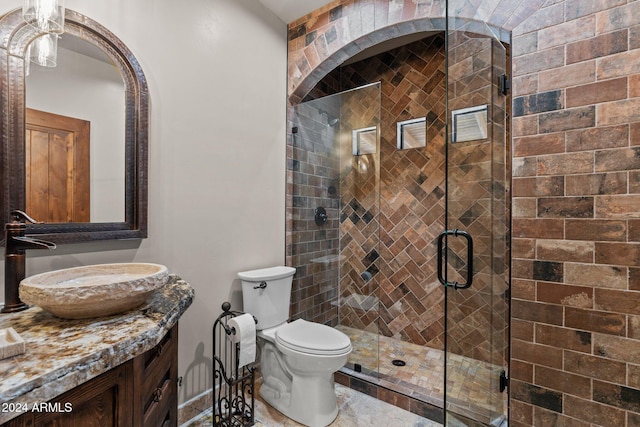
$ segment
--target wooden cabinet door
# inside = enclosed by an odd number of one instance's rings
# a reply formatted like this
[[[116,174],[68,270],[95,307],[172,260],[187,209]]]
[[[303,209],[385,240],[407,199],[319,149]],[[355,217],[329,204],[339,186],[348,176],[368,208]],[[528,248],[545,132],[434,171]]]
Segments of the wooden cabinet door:
[[[176,324],[163,338],[156,347],[139,356],[122,364],[42,405],[39,411],[31,411],[9,421],[0,427],[177,427],[178,393],[177,389],[178,367],[178,325]]]
[[[34,218],[40,221],[57,223],[64,222],[90,222],[90,122],[27,108],[26,121],[25,161],[26,181],[26,211]]]
[[[133,388],[134,392],[133,409],[134,427],[177,427],[178,392],[177,388],[178,368],[178,328],[177,323],[163,338],[156,347],[137,357],[133,361]]]
[[[132,417],[130,406],[132,392],[129,378],[132,371],[132,363],[128,362],[113,369],[91,381],[79,386],[48,403],[55,405],[48,410],[60,408],[61,412],[57,413],[34,413],[34,426],[45,427],[123,427],[132,426]],[[71,410],[68,412],[62,412],[66,408]]]
[[[131,403],[133,394],[131,377],[133,369],[133,363],[129,361],[77,387],[46,403],[38,404],[36,409],[30,406],[30,411],[6,423],[2,427],[132,427],[133,423],[132,407]]]

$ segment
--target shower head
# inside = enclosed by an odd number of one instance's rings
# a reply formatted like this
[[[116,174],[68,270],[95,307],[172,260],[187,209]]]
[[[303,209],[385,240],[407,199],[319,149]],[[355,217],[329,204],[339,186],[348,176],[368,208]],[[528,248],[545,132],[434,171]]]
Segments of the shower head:
[[[331,127],[334,127],[339,122],[339,118],[338,118],[323,110],[319,110],[319,114],[322,116],[326,116],[327,120],[327,125]]]

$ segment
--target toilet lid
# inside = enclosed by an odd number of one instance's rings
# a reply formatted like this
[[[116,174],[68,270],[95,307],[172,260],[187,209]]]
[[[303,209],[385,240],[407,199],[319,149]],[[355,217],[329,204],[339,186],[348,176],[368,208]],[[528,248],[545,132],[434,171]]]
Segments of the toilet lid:
[[[328,326],[299,319],[282,326],[276,332],[276,341],[287,348],[306,353],[322,355],[332,355],[343,354],[351,350],[351,342],[348,336],[341,332]]]

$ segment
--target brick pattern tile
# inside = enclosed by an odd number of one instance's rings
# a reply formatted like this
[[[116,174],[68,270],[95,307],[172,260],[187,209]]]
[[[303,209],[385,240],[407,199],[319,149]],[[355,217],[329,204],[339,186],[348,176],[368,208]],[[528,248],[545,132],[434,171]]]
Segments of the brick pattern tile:
[[[435,248],[433,244],[438,233],[443,229],[444,211],[444,136],[445,110],[444,37],[436,35],[341,68],[341,89],[346,90],[377,81],[381,82],[380,152],[379,156],[380,172],[377,183],[366,180],[360,170],[351,167],[343,176],[341,188],[342,212],[341,233],[343,237],[340,287],[343,303],[340,307],[341,325],[372,331],[413,343],[443,349],[443,290],[436,278]],[[419,117],[427,117],[427,144],[425,148],[398,150],[396,146],[396,122]],[[363,101],[355,98],[353,103],[345,103],[347,126],[361,119],[363,112],[357,110]],[[379,297],[379,305],[368,310],[366,304],[354,304],[361,295]],[[371,222],[366,221],[367,212],[371,217]]]
[[[445,2],[434,0],[417,1],[412,0],[392,1],[373,1],[335,0],[315,12],[289,24],[288,41],[289,60],[288,73],[288,91],[291,101],[296,103],[306,95],[328,72],[353,54],[376,44],[380,41],[419,31],[445,30]],[[459,22],[465,22],[477,31],[496,33],[506,40],[508,32],[520,24],[543,4],[546,0],[530,0],[526,2],[516,2],[492,0],[486,0],[478,6],[467,3],[457,10]],[[545,54],[530,58],[531,66],[538,67],[548,62],[547,66],[562,57],[562,47],[558,47],[555,55]],[[569,35],[574,28],[568,26],[565,30]],[[594,31],[594,23],[589,22],[589,30]],[[486,20],[488,26],[475,24]],[[547,44],[552,45],[558,42],[550,39]],[[590,17],[585,15],[584,20],[588,21]]]
[[[327,125],[327,117],[319,112],[335,109],[333,100],[329,100],[321,105],[303,104],[297,108],[295,126],[298,130],[293,136],[292,157],[289,161],[289,180],[288,186],[291,196],[289,227],[294,231],[289,245],[291,253],[290,264],[297,267],[292,289],[290,312],[294,318],[302,318],[325,324],[336,325],[338,312],[335,303],[338,297],[338,272],[339,264],[336,260],[339,250],[338,218],[339,212],[339,202],[337,190],[339,186],[339,179],[335,173],[338,167],[333,144],[333,135],[335,128]],[[322,226],[318,226],[314,220],[317,207],[325,207],[329,221]]]
[[[635,327],[640,303],[635,270],[640,264],[637,236],[630,231],[640,213],[639,189],[631,184],[640,165],[633,130],[638,119],[638,94],[635,90],[638,52],[630,46],[630,13],[640,11],[639,5],[625,2],[589,2],[589,9],[580,8],[578,1],[560,1],[567,8],[564,20],[537,30],[534,25],[518,37],[528,43],[526,53],[514,55],[514,66],[521,82],[538,82],[536,90],[515,89],[514,112],[522,123],[513,128],[514,182],[513,188],[514,226],[512,325],[518,325],[512,344],[511,366],[517,368],[517,384],[512,391],[513,418],[523,425],[610,425],[631,426],[638,416],[639,384],[630,380],[628,374],[639,362]],[[556,48],[565,50],[558,61],[555,56],[536,66],[531,59],[554,53]],[[526,22],[537,21],[535,14]]]
[[[505,200],[506,182],[493,173],[493,167],[503,171],[506,166],[497,159],[505,159],[504,144],[498,143],[506,130],[489,117],[488,129],[494,136],[486,140],[452,143],[448,148],[449,167],[448,186],[448,228],[466,230],[474,237],[474,282],[471,288],[457,292],[451,292],[448,305],[450,324],[448,335],[449,350],[456,354],[500,365],[506,360],[506,331],[508,306],[503,298],[508,288],[507,283],[500,278],[508,276],[506,259],[507,215]],[[449,75],[449,102],[452,110],[487,104],[491,106],[492,113],[498,117],[505,114],[504,103],[506,98],[493,95],[498,93],[497,76],[506,71],[495,67],[501,62],[492,59],[502,48],[495,47],[490,39],[462,31],[456,31],[449,41],[449,67],[455,71]],[[453,238],[448,240],[450,264],[455,264],[458,259],[463,267],[457,271],[450,271],[449,281],[466,282],[466,245]]]

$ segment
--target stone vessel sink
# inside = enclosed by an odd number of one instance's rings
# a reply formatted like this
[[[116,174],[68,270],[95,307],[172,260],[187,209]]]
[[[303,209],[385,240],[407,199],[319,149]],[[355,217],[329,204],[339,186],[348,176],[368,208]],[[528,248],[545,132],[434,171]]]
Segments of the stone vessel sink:
[[[135,308],[143,304],[149,295],[159,288],[165,285],[168,280],[168,271],[166,266],[152,263],[119,263],[115,264],[102,264],[57,270],[28,277],[20,283],[19,292],[20,299],[29,305],[36,305],[60,318],[73,319],[93,318],[118,314]]]

